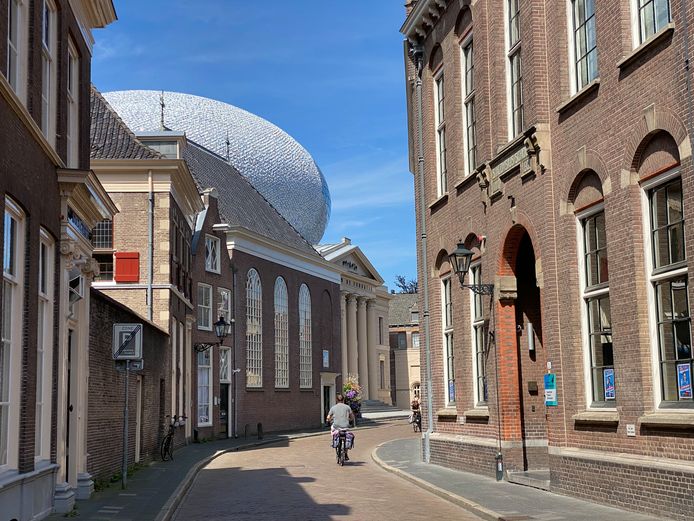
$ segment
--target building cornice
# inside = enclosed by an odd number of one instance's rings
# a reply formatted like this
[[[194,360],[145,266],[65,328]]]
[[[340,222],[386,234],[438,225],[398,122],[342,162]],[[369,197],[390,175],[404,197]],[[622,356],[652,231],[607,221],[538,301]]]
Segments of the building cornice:
[[[447,0],[420,0],[405,21],[400,30],[401,33],[406,36],[409,41],[420,41],[424,39],[441,15],[447,6]]]
[[[83,37],[91,55],[93,50],[94,40],[92,33],[92,29],[97,28],[102,28],[117,20],[114,4],[112,0],[69,0],[70,5],[77,21]]]
[[[227,250],[237,250],[304,273],[335,283],[340,285],[341,279],[339,271],[335,265],[325,260],[317,254],[314,256],[288,246],[280,244],[257,234],[243,227],[224,224],[217,224],[212,228],[226,233]]]

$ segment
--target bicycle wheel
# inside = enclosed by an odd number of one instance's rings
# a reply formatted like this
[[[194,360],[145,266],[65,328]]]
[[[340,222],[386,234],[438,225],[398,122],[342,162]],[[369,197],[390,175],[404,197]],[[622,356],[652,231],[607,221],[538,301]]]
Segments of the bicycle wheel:
[[[161,446],[160,453],[162,461],[166,461],[168,458],[173,459],[172,450],[173,445],[172,440],[173,436],[171,434],[167,434],[161,442]]]

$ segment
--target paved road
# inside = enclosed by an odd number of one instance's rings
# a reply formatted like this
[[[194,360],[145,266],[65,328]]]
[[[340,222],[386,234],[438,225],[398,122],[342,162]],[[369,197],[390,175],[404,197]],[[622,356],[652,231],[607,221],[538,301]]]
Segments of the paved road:
[[[174,517],[175,521],[216,520],[283,520],[320,521],[350,519],[363,521],[397,519],[409,520],[430,519],[454,519],[458,521],[479,521],[477,517],[379,468],[371,459],[371,451],[379,444],[392,439],[415,436],[407,424],[397,423],[357,431],[356,448],[350,452],[351,461],[343,468],[338,467],[327,436],[299,439],[283,444],[218,457],[200,472]]]

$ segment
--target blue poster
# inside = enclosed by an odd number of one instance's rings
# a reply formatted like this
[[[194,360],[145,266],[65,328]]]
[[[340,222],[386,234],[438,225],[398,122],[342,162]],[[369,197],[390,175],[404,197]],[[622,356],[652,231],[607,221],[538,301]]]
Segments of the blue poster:
[[[691,367],[689,363],[682,364],[677,364],[678,386],[679,399],[692,399]]]
[[[556,377],[554,373],[549,373],[544,375],[544,382],[545,404],[547,406],[557,406],[558,404],[557,400]]]
[[[614,368],[603,368],[604,394],[605,400],[615,400],[615,391]]]

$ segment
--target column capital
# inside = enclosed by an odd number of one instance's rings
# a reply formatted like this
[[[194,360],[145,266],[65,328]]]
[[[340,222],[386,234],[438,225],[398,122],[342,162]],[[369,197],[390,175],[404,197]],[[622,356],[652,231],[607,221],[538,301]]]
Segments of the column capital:
[[[358,305],[361,306],[366,306],[367,301],[367,297],[359,295],[357,297]]]
[[[346,295],[346,299],[348,303],[354,302],[356,299],[356,295],[351,293],[347,293]]]

